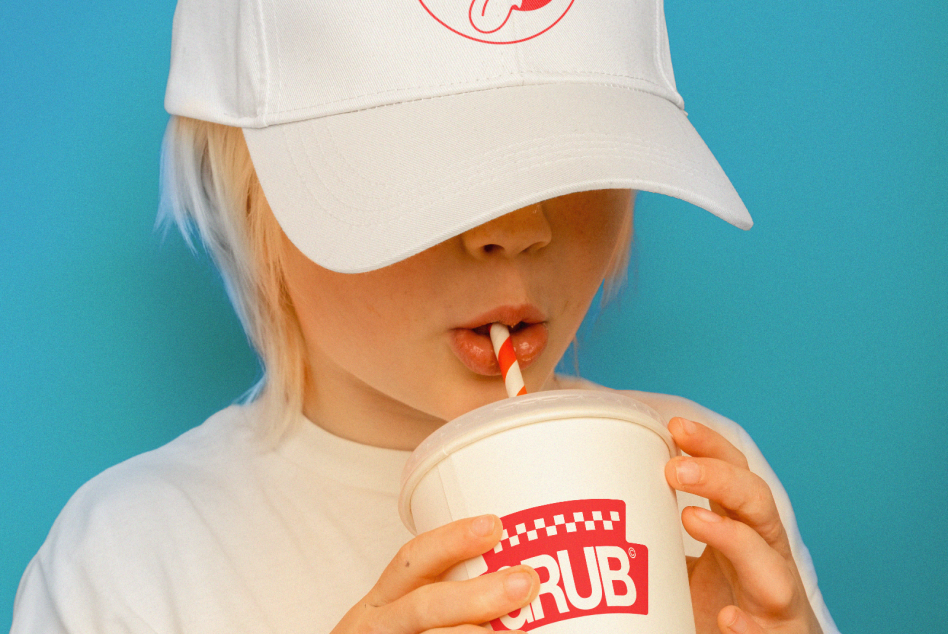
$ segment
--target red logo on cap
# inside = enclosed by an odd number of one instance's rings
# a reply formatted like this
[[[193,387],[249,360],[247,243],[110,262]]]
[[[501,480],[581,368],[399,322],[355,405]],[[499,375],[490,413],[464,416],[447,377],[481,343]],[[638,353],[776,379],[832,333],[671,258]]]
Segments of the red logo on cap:
[[[547,624],[587,615],[613,613],[648,614],[648,550],[645,545],[625,542],[625,502],[618,500],[578,500],[552,504],[525,510],[501,518],[504,530],[500,543],[483,557],[487,565],[487,573],[522,564],[532,566],[540,574],[541,585],[539,595],[529,606],[491,622],[494,631],[517,630],[528,631]]]
[[[497,44],[517,43],[531,39],[545,32],[561,20],[572,6],[574,0],[420,0],[423,7],[440,23],[452,31],[475,41]]]

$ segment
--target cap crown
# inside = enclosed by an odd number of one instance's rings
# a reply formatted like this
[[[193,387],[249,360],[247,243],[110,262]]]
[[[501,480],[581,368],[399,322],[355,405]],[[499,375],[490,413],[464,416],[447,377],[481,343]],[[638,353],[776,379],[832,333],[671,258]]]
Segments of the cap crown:
[[[645,91],[684,106],[675,88],[661,0],[407,0],[366,3],[305,0],[179,0],[174,17],[171,66],[165,104],[170,113],[237,126],[257,128],[408,101],[505,86],[567,82],[607,84]]]

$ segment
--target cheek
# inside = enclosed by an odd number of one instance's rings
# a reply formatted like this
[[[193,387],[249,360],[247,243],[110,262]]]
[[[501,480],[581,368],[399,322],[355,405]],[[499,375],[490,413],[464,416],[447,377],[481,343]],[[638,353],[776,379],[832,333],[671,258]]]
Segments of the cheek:
[[[297,283],[293,299],[306,339],[328,352],[338,350],[340,354],[352,354],[363,348],[370,349],[386,337],[385,328],[396,330],[401,322],[391,319],[391,297],[358,280],[341,280],[332,274],[309,276],[303,288]]]
[[[364,274],[341,274],[326,270],[305,261],[297,264],[288,276],[292,299],[308,346],[317,348],[339,366],[363,372],[396,366],[409,355],[405,351],[415,345],[413,336],[425,316],[417,310],[432,303],[423,295],[431,289],[431,284],[407,284],[404,277],[421,278],[421,272],[397,266]]]
[[[565,274],[574,279],[581,279],[596,286],[608,272],[620,248],[628,248],[624,243],[624,234],[630,220],[627,212],[618,211],[614,213],[593,212],[578,214],[569,219],[567,226],[563,228],[563,234],[570,236],[564,248],[569,253],[564,260],[571,262]]]
[[[548,289],[559,305],[561,318],[551,333],[557,341],[561,342],[556,352],[561,354],[574,336],[603,280],[610,272],[618,247],[625,247],[622,235],[631,218],[628,207],[610,208],[574,209],[560,217],[559,229],[562,240],[555,258],[554,273]]]

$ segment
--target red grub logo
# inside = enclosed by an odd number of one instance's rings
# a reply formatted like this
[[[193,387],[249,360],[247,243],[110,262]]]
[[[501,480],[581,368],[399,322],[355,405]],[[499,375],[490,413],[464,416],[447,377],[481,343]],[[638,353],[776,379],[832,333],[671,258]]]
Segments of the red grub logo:
[[[492,621],[494,631],[517,630],[528,631],[547,624],[587,615],[613,613],[648,614],[648,549],[644,545],[626,543],[625,538],[625,502],[618,500],[577,500],[546,505],[518,512],[502,518],[504,530],[501,542],[483,557],[487,565],[487,573],[522,564],[532,566],[540,574],[541,586],[537,599],[523,609]]]
[[[458,34],[476,41],[495,44],[507,44],[520,42],[534,38],[550,29],[564,17],[575,0],[420,0],[422,5],[439,23]]]

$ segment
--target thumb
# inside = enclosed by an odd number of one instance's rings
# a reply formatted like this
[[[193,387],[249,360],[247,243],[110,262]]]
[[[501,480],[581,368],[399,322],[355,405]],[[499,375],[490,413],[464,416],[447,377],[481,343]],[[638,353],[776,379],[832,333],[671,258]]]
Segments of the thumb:
[[[763,628],[738,607],[732,605],[724,608],[719,612],[717,619],[718,626],[722,634],[764,634]]]

